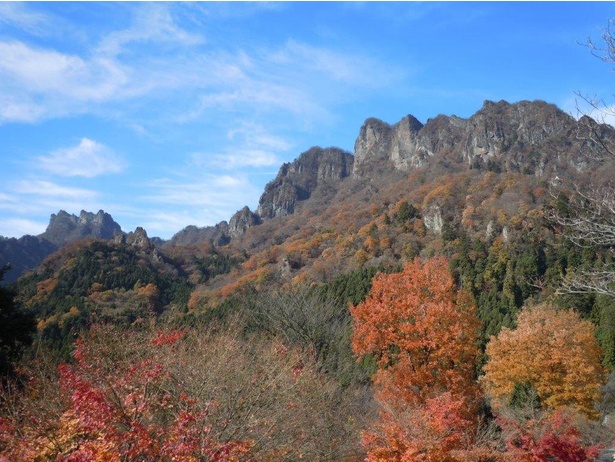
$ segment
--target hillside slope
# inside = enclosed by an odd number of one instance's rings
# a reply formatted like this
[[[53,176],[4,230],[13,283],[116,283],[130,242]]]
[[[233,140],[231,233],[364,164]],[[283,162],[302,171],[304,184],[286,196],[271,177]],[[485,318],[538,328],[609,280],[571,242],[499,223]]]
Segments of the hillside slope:
[[[614,162],[600,157],[601,147],[590,140],[576,120],[552,105],[539,101],[510,104],[486,102],[481,110],[468,119],[440,115],[423,124],[410,115],[393,125],[369,118],[359,130],[354,155],[336,148],[312,148],[281,168],[277,176],[265,187],[256,212],[244,207],[228,220],[208,228],[188,227],[158,247],[149,242],[133,257],[121,259],[124,274],[138,275],[148,267],[151,272],[142,277],[127,277],[122,285],[115,288],[101,268],[116,272],[111,260],[136,252],[130,240],[113,225],[93,243],[85,243],[75,251],[61,251],[20,282],[22,303],[37,310],[40,319],[50,326],[73,308],[112,315],[113,307],[125,301],[138,305],[139,291],[151,283],[158,312],[204,313],[243,291],[262,291],[327,284],[336,277],[371,268],[394,270],[415,257],[448,256],[457,281],[475,297],[483,323],[483,338],[512,323],[518,309],[530,298],[542,299],[550,295],[564,273],[579,264],[590,265],[604,257],[601,249],[580,250],[569,244],[554,225],[543,218],[549,207],[566,208],[565,196],[570,185],[596,183],[610,178]],[[83,254],[96,254],[101,271],[75,273],[75,263]],[[593,299],[583,301],[585,313],[607,308]],[[615,141],[615,131],[609,126],[599,126],[607,143]],[[70,277],[72,287],[84,288],[78,295],[57,281]],[[65,236],[72,236],[84,229],[75,227]]]

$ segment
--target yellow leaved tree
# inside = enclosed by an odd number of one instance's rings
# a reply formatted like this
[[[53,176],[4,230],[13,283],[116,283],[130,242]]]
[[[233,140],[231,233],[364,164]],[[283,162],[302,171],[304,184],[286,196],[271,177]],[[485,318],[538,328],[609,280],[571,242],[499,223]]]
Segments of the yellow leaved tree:
[[[600,388],[604,381],[604,372],[600,361],[601,351],[595,336],[595,327],[588,321],[582,320],[577,312],[570,310],[559,310],[547,303],[522,310],[519,314],[516,329],[503,328],[497,337],[492,337],[486,349],[489,360],[484,368],[485,375],[482,380],[486,392],[496,409],[509,403],[515,386],[529,384],[535,389],[543,406],[549,409],[571,407],[590,417],[598,417],[594,406],[600,395]]]

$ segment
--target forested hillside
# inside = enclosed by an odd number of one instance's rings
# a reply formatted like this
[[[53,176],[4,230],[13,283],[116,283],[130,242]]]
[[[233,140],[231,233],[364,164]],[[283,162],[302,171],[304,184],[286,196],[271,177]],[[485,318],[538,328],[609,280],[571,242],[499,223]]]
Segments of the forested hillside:
[[[423,124],[410,115],[393,125],[371,118],[360,129],[353,154],[334,148],[311,148],[283,167],[262,194],[257,211],[245,208],[215,227],[187,227],[167,242],[151,242],[143,228],[125,235],[118,229],[67,243],[8,288],[3,317],[26,334],[0,347],[4,374],[0,423],[0,460],[15,460],[408,461],[589,461],[613,438],[604,424],[614,408],[612,371],[615,364],[615,301],[612,284],[613,243],[583,232],[582,223],[596,223],[612,234],[614,214],[606,203],[596,212],[591,194],[610,190],[615,157],[609,155],[615,130],[587,118],[577,121],[554,106],[540,101],[512,103],[488,102],[469,119],[439,115]],[[603,291],[590,290],[598,275],[606,275]]]

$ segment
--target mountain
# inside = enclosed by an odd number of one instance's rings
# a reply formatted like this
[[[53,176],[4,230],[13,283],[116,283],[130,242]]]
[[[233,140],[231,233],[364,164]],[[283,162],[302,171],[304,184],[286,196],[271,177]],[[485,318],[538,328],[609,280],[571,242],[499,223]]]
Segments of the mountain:
[[[598,355],[595,340],[600,344],[605,371],[615,368],[615,301],[606,295],[555,295],[563,277],[578,268],[594,269],[613,259],[612,248],[574,245],[563,233],[566,229],[548,217],[554,209],[561,216],[576,217],[570,187],[599,186],[614,176],[615,160],[603,156],[604,150],[592,135],[600,133],[601,143],[613,145],[615,130],[587,119],[575,120],[553,105],[538,101],[511,104],[486,102],[480,111],[467,119],[440,115],[423,124],[411,115],[392,125],[370,117],[361,127],[352,154],[336,148],[313,147],[281,167],[276,177],[265,187],[256,211],[244,207],[227,220],[207,228],[187,227],[168,241],[156,246],[142,227],[126,235],[102,212],[74,217],[62,212],[53,216],[44,237],[23,237],[24,246],[43,243],[61,247],[12,285],[17,305],[37,320],[36,351],[52,351],[61,361],[77,358],[90,380],[100,368],[100,354],[110,364],[125,357],[131,359],[118,376],[121,389],[127,378],[139,378],[128,392],[150,385],[152,374],[162,377],[167,401],[168,382],[168,373],[158,373],[173,355],[194,349],[192,344],[176,344],[188,335],[205,348],[191,359],[210,358],[218,365],[209,381],[195,380],[199,392],[222,377],[237,385],[238,367],[229,368],[228,355],[220,354],[241,339],[239,350],[248,352],[248,363],[261,356],[250,347],[264,340],[276,358],[282,358],[293,379],[280,381],[280,366],[273,367],[276,388],[294,390],[310,382],[317,385],[305,409],[329,396],[335,400],[308,422],[306,429],[325,414],[326,426],[335,430],[324,438],[338,446],[353,436],[358,446],[360,432],[378,411],[370,384],[379,361],[371,354],[358,361],[351,344],[357,321],[350,308],[366,299],[377,273],[393,273],[417,258],[446,257],[442,278],[452,276],[459,287],[464,312],[476,306],[479,351],[504,327],[514,327],[522,307],[547,302],[577,311],[573,316],[591,321],[597,327],[587,346]],[[197,369],[209,371],[207,364],[187,361],[185,355],[176,363],[192,377]],[[136,343],[125,342],[141,332],[146,356],[135,354]],[[221,406],[222,413],[210,420],[228,428],[227,408]],[[74,340],[89,330],[94,336],[82,335],[83,355],[75,355]],[[220,333],[224,340],[216,351],[206,332]],[[386,292],[398,276],[390,275],[377,286]],[[606,393],[601,407],[606,415],[612,408],[612,397]],[[305,379],[310,370],[320,371],[327,380]],[[330,426],[326,412],[346,417]],[[275,406],[285,425],[288,405]],[[339,402],[343,396],[352,402],[351,413]],[[268,362],[256,372],[267,379]],[[319,460],[339,460],[328,451]],[[477,371],[486,354],[467,370]],[[339,457],[344,460],[365,459],[363,455]],[[286,449],[275,453],[292,460]],[[148,326],[156,328],[157,336],[149,335]],[[417,296],[432,288],[418,287]],[[234,330],[227,330],[224,321],[230,320]],[[474,331],[467,330],[468,337],[474,344]],[[250,370],[245,383],[255,382]],[[305,359],[295,360],[295,348]],[[405,270],[420,271],[418,264]]]
[[[477,113],[466,119],[441,114],[423,124],[410,114],[393,125],[370,117],[360,128],[353,154],[337,148],[311,147],[292,162],[282,165],[276,177],[264,188],[256,212],[244,207],[226,221],[207,227],[188,226],[169,240],[154,247],[143,229],[125,237],[116,223],[104,212],[74,216],[62,212],[53,216],[47,231],[38,237],[26,239],[32,247],[45,242],[47,246],[41,255],[61,246],[63,242],[89,236],[109,240],[109,256],[121,250],[133,254],[136,241],[141,256],[128,260],[156,268],[166,261],[164,273],[187,280],[191,293],[185,307],[192,311],[207,310],[244,289],[261,290],[300,285],[320,285],[343,275],[370,269],[394,269],[418,256],[447,255],[458,279],[471,292],[486,320],[486,335],[511,322],[512,315],[528,297],[541,297],[540,284],[554,281],[580,258],[543,216],[550,206],[566,207],[557,196],[571,185],[610,179],[614,161],[600,157],[602,147],[593,140],[586,128],[600,132],[604,143],[615,143],[614,128],[585,119],[578,121],[551,104],[540,101],[513,103],[487,101]],[[44,306],[46,294],[38,285],[54,287],[55,298],[65,296],[55,281],[70,270],[75,255],[64,251],[65,258],[55,258],[55,272],[31,277],[27,298],[31,306]],[[108,291],[113,289],[105,276],[93,272],[84,287],[103,277]],[[130,274],[141,274],[127,262],[122,268]],[[41,256],[27,260],[30,266]]]
[[[276,178],[267,184],[255,212],[245,208],[232,217],[230,223],[224,221],[212,227],[199,228],[190,226],[179,232],[169,242],[173,244],[212,242],[218,245],[226,245],[241,238],[249,227],[255,227],[269,220],[294,214],[298,205],[311,200],[322,208],[338,191],[343,183],[352,183],[350,195],[368,185],[373,192],[378,185],[392,184],[414,172],[422,172],[423,181],[431,181],[439,177],[462,172],[476,171],[500,173],[519,173],[541,180],[575,177],[580,173],[592,171],[601,163],[602,146],[593,140],[586,128],[589,122],[598,127],[606,143],[615,144],[615,135],[611,126],[599,125],[589,119],[579,122],[555,106],[542,101],[524,101],[516,103],[485,101],[483,107],[469,119],[440,115],[423,124],[410,114],[393,125],[374,118],[368,118],[360,129],[353,155],[340,149],[314,147],[303,153],[293,162],[282,165]],[[243,223],[238,229],[237,223]]]
[[[26,235],[19,238],[8,238],[0,237],[0,260],[3,265],[7,263],[11,265],[11,269],[5,273],[5,278],[4,282],[9,283],[13,282],[28,270],[35,267],[43,261],[45,257],[57,250],[57,246],[46,240],[38,238],[37,236]]]
[[[10,263],[12,269],[6,273],[5,278],[7,283],[13,282],[26,271],[35,267],[39,264],[49,255],[63,246],[71,242],[88,237],[103,239],[111,239],[122,233],[120,225],[116,223],[110,215],[101,210],[96,214],[90,212],[82,211],[78,217],[61,210],[56,214],[52,214],[48,226],[44,232],[37,236],[26,235],[18,239],[14,238],[0,238],[0,260],[3,264]]]
[[[128,325],[148,323],[158,319],[180,323],[223,318],[238,312],[257,324],[261,321],[250,310],[255,306],[268,307],[278,294],[315,290],[334,301],[328,318],[349,323],[348,303],[359,303],[371,288],[371,279],[378,271],[393,272],[418,257],[446,256],[455,280],[473,298],[481,324],[481,347],[504,326],[513,327],[517,312],[526,304],[549,300],[564,275],[578,267],[592,268],[613,257],[606,249],[575,247],[547,217],[552,208],[565,215],[571,185],[597,185],[612,178],[615,160],[602,157],[603,149],[592,137],[598,131],[604,144],[615,142],[615,129],[586,119],[576,120],[554,106],[541,101],[512,103],[486,101],[481,110],[467,119],[441,115],[422,123],[410,115],[393,125],[371,118],[360,127],[353,154],[337,148],[312,147],[284,166],[262,192],[256,211],[244,207],[227,220],[208,227],[189,226],[164,243],[149,238],[142,227],[126,235],[106,213],[73,215],[61,212],[53,216],[47,231],[40,236],[21,238],[22,257],[31,266],[45,254],[59,247],[32,271],[27,272],[13,285],[19,305],[36,315],[40,341],[69,354],[74,333],[97,322]],[[599,296],[558,298],[596,321],[607,367],[615,366],[613,332],[615,305]],[[289,302],[282,305],[300,316],[310,315]],[[345,358],[353,364],[348,337],[344,337]]]
[[[67,243],[86,237],[91,237],[103,239],[112,239],[113,237],[122,233],[120,225],[116,223],[110,215],[101,210],[96,214],[90,212],[82,211],[78,217],[62,210],[57,214],[52,214],[47,229],[37,238],[46,240],[59,247]]]
[[[324,184],[337,182],[346,178],[351,174],[353,165],[353,156],[349,153],[336,148],[323,149],[318,147],[314,147],[300,155],[294,162],[284,164],[275,179],[265,186],[265,190],[260,199],[256,214],[263,219],[286,216],[293,213],[297,202],[309,199],[316,188]]]
[[[512,201],[494,200],[490,207],[475,202],[484,195],[480,190],[468,195],[469,184],[452,194],[439,196],[428,188],[442,188],[447,181],[453,187],[463,174],[466,182],[481,181],[487,172],[498,175],[522,175],[514,181],[526,186],[565,180],[574,181],[589,173],[605,176],[607,170],[598,168],[604,161],[600,158],[601,146],[593,141],[586,127],[599,132],[606,143],[615,143],[612,127],[597,124],[587,117],[578,121],[555,106],[542,101],[523,101],[516,103],[486,101],[477,113],[466,119],[455,116],[439,115],[423,124],[410,114],[392,125],[374,118],[368,118],[359,130],[353,154],[334,147],[327,148],[313,147],[299,155],[293,162],[283,164],[275,178],[265,187],[255,212],[244,206],[229,219],[208,227],[189,226],[178,232],[167,243],[155,238],[151,240],[159,246],[195,245],[203,243],[249,252],[277,245],[291,237],[295,231],[285,230],[293,225],[296,231],[305,226],[309,217],[319,217],[323,223],[341,203],[359,212],[363,203],[394,203],[403,199],[413,199],[426,229],[440,232],[447,223],[459,223],[463,216],[475,218],[487,209],[479,221],[464,219],[486,233],[500,232],[506,226],[494,211],[514,214],[516,207],[533,199],[517,197]],[[40,235],[18,238],[0,238],[0,261],[12,263],[13,269],[6,274],[7,282],[11,282],[65,244],[87,237],[110,239],[122,234],[122,230],[109,214],[101,210],[97,214],[82,211],[78,217],[63,211],[52,215],[46,231]],[[508,196],[521,194],[517,191],[508,191]]]

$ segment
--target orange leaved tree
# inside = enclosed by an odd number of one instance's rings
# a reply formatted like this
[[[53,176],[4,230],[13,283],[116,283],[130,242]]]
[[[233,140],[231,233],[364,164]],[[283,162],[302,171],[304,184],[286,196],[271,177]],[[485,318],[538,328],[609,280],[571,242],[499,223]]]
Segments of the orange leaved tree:
[[[595,336],[595,327],[588,321],[582,320],[577,312],[570,310],[561,310],[546,304],[524,309],[518,314],[517,329],[503,328],[497,337],[492,337],[486,349],[489,359],[484,368],[483,386],[492,400],[495,408],[508,404],[516,385],[530,384],[536,390],[543,406],[550,410],[569,406],[591,417],[597,417],[595,404],[599,397],[601,386],[604,380],[604,372],[600,362],[601,351]]]
[[[364,439],[368,452],[368,461],[437,461],[442,462],[458,460],[453,454],[470,446],[475,428],[475,405],[478,391],[474,375],[477,352],[477,334],[479,325],[473,304],[465,293],[458,290],[448,269],[448,261],[443,258],[433,258],[423,262],[417,259],[405,266],[402,272],[394,274],[380,274],[374,278],[372,289],[365,301],[351,309],[353,320],[353,349],[357,355],[371,354],[376,358],[378,367],[374,380],[376,398],[381,405],[380,421],[374,430],[365,433]]]

